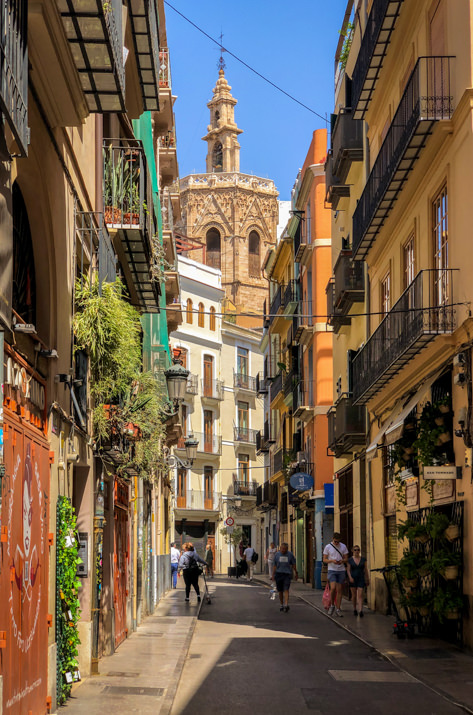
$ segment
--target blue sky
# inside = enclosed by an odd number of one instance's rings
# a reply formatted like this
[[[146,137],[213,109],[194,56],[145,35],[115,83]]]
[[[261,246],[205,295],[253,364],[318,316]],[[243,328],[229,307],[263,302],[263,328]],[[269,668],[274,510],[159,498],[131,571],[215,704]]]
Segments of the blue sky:
[[[215,39],[223,32],[223,45],[270,80],[328,119],[333,108],[334,76],[334,57],[347,0],[294,0],[290,2],[279,0],[237,0],[231,3],[224,0],[170,0],[171,4]],[[281,199],[289,199],[291,189],[309,147],[313,130],[325,126],[324,121],[278,92],[231,57],[224,53],[227,78],[238,103],[235,109],[236,123],[245,132],[240,135],[241,153],[240,171],[274,179]],[[202,141],[209,119],[207,104],[218,76],[219,48],[165,4],[167,34],[171,57],[173,93],[179,95],[175,105],[178,155],[180,175],[205,172],[206,143]]]

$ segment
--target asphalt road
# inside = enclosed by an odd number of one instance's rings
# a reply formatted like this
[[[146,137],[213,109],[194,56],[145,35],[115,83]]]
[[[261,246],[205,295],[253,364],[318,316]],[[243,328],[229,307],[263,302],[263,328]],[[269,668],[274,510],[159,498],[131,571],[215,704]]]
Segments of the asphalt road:
[[[397,669],[371,649],[341,629],[328,618],[293,596],[288,614],[279,612],[279,601],[270,601],[268,590],[259,584],[230,581],[210,581],[212,604],[204,603],[185,664],[171,715],[199,715],[256,713],[263,715],[295,714],[330,715],[361,713],[365,715],[457,715],[462,711],[407,674]],[[354,618],[349,611],[344,618]]]

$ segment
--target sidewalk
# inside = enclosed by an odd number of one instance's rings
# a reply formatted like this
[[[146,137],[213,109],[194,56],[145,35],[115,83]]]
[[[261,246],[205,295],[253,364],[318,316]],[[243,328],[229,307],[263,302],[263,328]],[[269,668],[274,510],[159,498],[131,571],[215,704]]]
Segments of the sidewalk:
[[[291,594],[301,599],[326,617],[331,619],[341,628],[355,636],[403,671],[416,678],[438,694],[444,697],[450,702],[473,714],[473,659],[471,655],[444,641],[418,635],[413,640],[399,640],[392,633],[393,617],[366,610],[364,619],[354,617],[350,601],[344,600],[342,604],[343,618],[335,617],[331,618],[322,606],[322,591],[313,589],[307,584],[293,582],[291,586]],[[270,581],[258,574],[256,579],[268,587]]]
[[[142,715],[169,715],[202,603],[197,603],[195,593],[192,591],[190,603],[184,602],[184,588],[178,586],[177,590],[171,590],[162,598],[154,614],[146,618],[134,633],[110,656],[102,658],[99,663],[100,674],[89,677],[73,688],[72,696],[60,710],[65,715],[102,715],[106,711],[113,714],[138,712]]]

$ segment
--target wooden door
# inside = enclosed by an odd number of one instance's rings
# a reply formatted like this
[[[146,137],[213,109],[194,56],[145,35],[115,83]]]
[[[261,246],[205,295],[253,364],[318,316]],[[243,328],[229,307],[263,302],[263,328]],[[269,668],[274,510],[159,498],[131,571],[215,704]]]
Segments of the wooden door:
[[[204,377],[204,396],[208,397],[212,397],[213,395],[212,385],[213,381],[213,357],[205,354],[204,359],[204,367],[203,371]]]
[[[204,472],[204,509],[213,509],[213,469],[210,467],[205,467]]]
[[[211,410],[204,410],[204,451],[211,453],[213,452],[213,414]]]
[[[177,476],[177,491],[176,498],[177,508],[186,508],[187,481],[187,470],[183,469],[179,469]]]
[[[126,617],[127,575],[127,537],[128,515],[127,511],[122,508],[115,508],[114,513],[114,597],[115,647],[121,644],[127,636]]]

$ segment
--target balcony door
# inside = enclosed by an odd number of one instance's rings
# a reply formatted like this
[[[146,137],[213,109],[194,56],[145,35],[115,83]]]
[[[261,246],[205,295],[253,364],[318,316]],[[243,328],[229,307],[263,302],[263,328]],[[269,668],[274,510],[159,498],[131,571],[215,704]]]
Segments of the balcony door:
[[[210,410],[204,410],[204,451],[211,453],[213,452],[213,412]]]
[[[245,402],[238,401],[238,433],[239,439],[244,439],[248,438],[249,418],[249,403]]]
[[[248,486],[249,482],[249,455],[245,454],[240,454],[238,458],[238,477],[240,484],[240,493],[244,493],[245,495],[249,495],[249,490]]]
[[[214,478],[213,469],[212,467],[204,467],[204,509],[212,509],[213,507]]]
[[[187,469],[179,469],[177,476],[177,487],[176,502],[177,508],[186,508],[187,481]]]
[[[237,373],[243,377],[247,377],[249,373],[249,350],[242,347],[237,347]]]
[[[212,384],[213,378],[213,356],[208,355],[204,355],[203,377],[204,385],[204,396],[209,397],[213,396]]]

